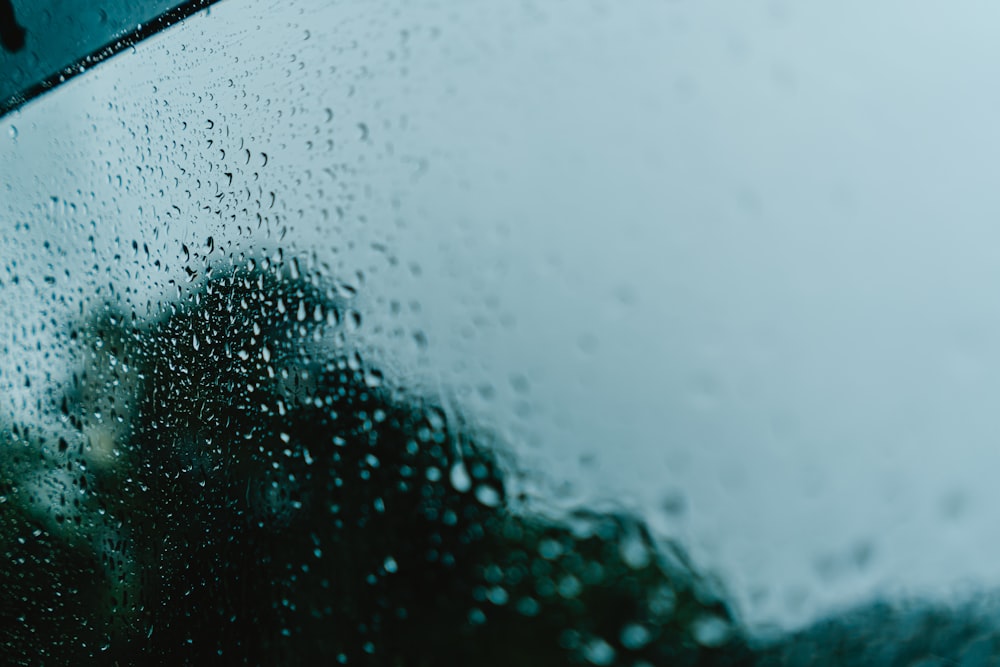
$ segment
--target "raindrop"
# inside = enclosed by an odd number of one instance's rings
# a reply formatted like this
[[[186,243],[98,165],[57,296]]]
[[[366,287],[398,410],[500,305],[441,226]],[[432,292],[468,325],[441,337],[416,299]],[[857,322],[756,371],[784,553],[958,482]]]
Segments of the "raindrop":
[[[471,481],[468,472],[463,464],[459,462],[452,467],[450,473],[450,480],[453,487],[458,491],[463,493],[469,491],[471,487]]]
[[[568,575],[559,581],[557,589],[560,595],[561,596],[566,599],[573,599],[578,597],[584,589],[579,579],[572,575]]]
[[[634,286],[627,284],[618,285],[614,290],[614,297],[622,306],[634,306],[638,300],[638,292]]]
[[[18,130],[16,126],[10,125],[8,129],[8,135],[12,140],[16,140],[18,136]]]
[[[728,640],[730,633],[730,626],[726,621],[716,616],[704,616],[695,621],[693,625],[692,630],[695,640],[700,644],[709,648],[720,646]]]
[[[652,557],[648,547],[636,532],[632,532],[625,536],[619,546],[619,551],[622,558],[626,564],[635,569],[642,569],[648,565]]]
[[[584,648],[584,656],[591,664],[600,666],[600,667],[612,665],[615,661],[616,651],[608,642],[603,639],[598,637],[590,640]]]
[[[661,507],[664,513],[673,518],[679,518],[685,514],[687,507],[686,498],[679,492],[671,492],[666,494],[661,503]]]
[[[652,637],[651,633],[645,626],[635,623],[629,623],[621,630],[621,643],[627,650],[637,650],[648,644]]]
[[[475,494],[476,499],[482,504],[488,507],[496,507],[500,505],[501,500],[501,496],[497,489],[491,486],[483,484],[478,486],[476,489]]]
[[[374,369],[367,369],[364,377],[366,386],[373,388],[379,387],[383,381],[383,376],[380,370]]]
[[[510,377],[511,386],[517,394],[527,394],[531,388],[528,379],[523,375],[519,374],[515,374]]]
[[[553,560],[559,557],[563,552],[562,545],[557,540],[551,539],[545,539],[538,545],[538,554],[544,559],[549,560]]]
[[[509,594],[502,586],[495,586],[487,591],[486,596],[491,603],[497,606],[502,606],[506,604],[509,599]]]
[[[541,610],[540,604],[534,598],[526,597],[518,601],[516,607],[518,612],[524,616],[532,617],[538,615]]]

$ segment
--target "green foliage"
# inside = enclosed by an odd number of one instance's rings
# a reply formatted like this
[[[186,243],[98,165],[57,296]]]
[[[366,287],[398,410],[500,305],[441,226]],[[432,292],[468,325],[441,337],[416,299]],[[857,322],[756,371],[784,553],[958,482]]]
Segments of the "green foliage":
[[[678,549],[657,547],[643,524],[627,516],[581,511],[560,519],[513,512],[496,452],[458,418],[449,419],[435,402],[391,383],[341,333],[342,304],[335,292],[315,283],[254,265],[203,282],[149,322],[102,308],[74,335],[80,367],[60,405],[57,432],[22,437],[17,426],[5,432],[0,512],[1,580],[9,593],[0,612],[0,641],[14,663],[63,662],[82,656],[110,664],[301,664],[311,661],[373,665],[737,665],[750,658],[728,608],[711,594]]]

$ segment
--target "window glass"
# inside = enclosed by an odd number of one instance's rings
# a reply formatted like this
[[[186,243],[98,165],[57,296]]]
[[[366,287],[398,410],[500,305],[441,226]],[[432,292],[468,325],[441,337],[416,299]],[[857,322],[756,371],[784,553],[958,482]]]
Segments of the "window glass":
[[[84,72],[93,65],[194,12],[211,4],[212,0],[130,0],[126,2],[119,0],[0,0],[0,113],[6,113],[36,96]]]
[[[82,656],[127,664],[143,655],[166,661],[291,664],[313,658],[352,664],[908,664],[927,657],[991,665],[996,634],[990,594],[1000,580],[994,525],[999,339],[992,163],[996,154],[993,24],[970,6],[671,2],[286,2],[228,0],[177,24],[0,118],[0,581],[9,593],[0,606],[0,643],[17,664],[58,663]]]

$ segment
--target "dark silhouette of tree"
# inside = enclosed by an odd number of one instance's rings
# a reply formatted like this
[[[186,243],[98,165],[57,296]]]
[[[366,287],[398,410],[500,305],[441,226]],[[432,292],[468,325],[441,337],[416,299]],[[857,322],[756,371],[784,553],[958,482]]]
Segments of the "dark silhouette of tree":
[[[656,545],[643,523],[627,515],[580,510],[563,517],[534,516],[518,510],[508,497],[505,466],[493,437],[387,377],[342,332],[343,300],[320,280],[288,274],[282,267],[253,261],[201,281],[149,321],[101,306],[72,335],[80,366],[46,433],[11,425],[4,434],[0,537],[6,561],[0,572],[8,596],[0,612],[0,643],[14,664],[77,662],[191,664],[301,664],[309,661],[370,665],[743,665],[752,659],[731,612],[674,545]]]

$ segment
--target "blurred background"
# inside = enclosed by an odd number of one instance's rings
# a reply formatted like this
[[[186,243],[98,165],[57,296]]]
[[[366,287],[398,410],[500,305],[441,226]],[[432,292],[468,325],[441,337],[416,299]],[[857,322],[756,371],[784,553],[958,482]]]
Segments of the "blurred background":
[[[997,470],[1000,466],[1000,191],[994,183],[1000,143],[996,6],[981,2],[792,3],[772,2],[407,2],[223,0],[0,117],[0,402],[5,413],[27,420],[66,371],[59,327],[109,298],[147,315],[176,293],[192,255],[222,258],[249,247],[296,258],[357,294],[359,335],[395,375],[447,397],[455,409],[496,430],[528,474],[518,482],[538,508],[613,504],[642,515],[660,538],[682,542],[699,568],[719,578],[749,629],[761,636],[795,629],[836,611],[875,599],[914,596],[946,602],[1000,585]]]

